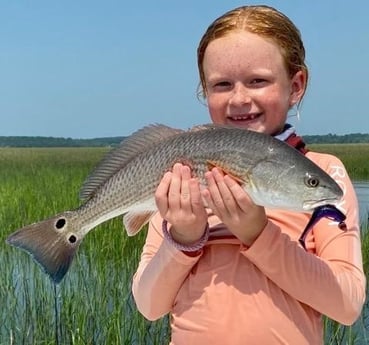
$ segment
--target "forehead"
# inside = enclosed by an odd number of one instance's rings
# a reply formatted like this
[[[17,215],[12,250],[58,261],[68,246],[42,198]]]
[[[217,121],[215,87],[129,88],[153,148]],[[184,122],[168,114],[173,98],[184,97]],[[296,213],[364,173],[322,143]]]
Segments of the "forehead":
[[[281,49],[273,40],[249,32],[244,30],[230,33],[222,37],[215,39],[208,44],[204,55],[203,66],[205,74],[215,69],[217,70],[247,68],[261,68],[273,71],[285,69],[284,61]]]

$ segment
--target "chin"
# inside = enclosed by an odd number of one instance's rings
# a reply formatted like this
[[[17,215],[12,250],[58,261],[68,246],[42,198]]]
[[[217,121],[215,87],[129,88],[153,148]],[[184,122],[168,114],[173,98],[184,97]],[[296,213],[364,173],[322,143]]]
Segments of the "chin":
[[[263,133],[266,132],[266,128],[262,124],[252,123],[242,123],[238,125],[236,124],[234,124],[235,126],[246,129],[252,131]]]
[[[242,128],[254,131],[258,131],[258,128],[261,126],[256,125],[256,124],[249,121],[235,120],[229,120],[226,122],[228,126],[229,125],[239,128]]]

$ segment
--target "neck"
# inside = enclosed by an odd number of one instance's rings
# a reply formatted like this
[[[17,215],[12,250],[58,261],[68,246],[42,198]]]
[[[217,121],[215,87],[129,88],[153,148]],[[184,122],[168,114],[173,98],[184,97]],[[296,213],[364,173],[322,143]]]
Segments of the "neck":
[[[295,129],[292,125],[288,124],[286,124],[283,129],[282,132],[277,135],[273,136],[276,138],[280,140],[285,142],[299,151],[304,154],[309,151],[308,150],[302,138],[295,133]]]

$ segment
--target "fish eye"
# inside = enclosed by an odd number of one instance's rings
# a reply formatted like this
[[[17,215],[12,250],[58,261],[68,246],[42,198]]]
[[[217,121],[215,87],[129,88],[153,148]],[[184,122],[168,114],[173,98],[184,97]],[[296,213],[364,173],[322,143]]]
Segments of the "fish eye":
[[[314,188],[318,187],[320,182],[318,178],[314,176],[310,175],[308,175],[305,177],[305,181],[304,181],[306,186],[309,187]]]

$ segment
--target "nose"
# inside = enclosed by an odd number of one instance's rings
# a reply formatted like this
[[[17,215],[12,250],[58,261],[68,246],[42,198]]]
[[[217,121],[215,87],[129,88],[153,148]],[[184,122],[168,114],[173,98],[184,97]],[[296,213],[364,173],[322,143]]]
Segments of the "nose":
[[[249,91],[244,85],[240,84],[236,84],[230,97],[229,102],[232,105],[237,105],[235,106],[243,105],[251,103],[251,98],[249,94]]]

